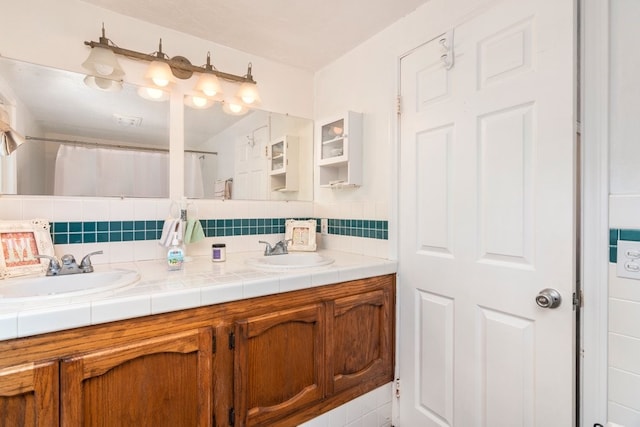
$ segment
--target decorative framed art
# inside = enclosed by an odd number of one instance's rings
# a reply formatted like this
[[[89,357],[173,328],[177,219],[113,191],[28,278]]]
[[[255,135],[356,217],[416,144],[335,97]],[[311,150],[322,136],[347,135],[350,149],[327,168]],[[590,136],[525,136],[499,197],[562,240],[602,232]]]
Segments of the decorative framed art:
[[[289,241],[288,251],[316,251],[316,219],[304,220],[296,220],[290,219],[285,221],[285,239]]]
[[[54,252],[50,232],[50,225],[48,221],[41,219],[19,221],[0,221],[0,245],[1,249],[0,256],[0,279],[29,274],[38,274],[44,272],[49,262],[47,259],[37,258],[36,255],[43,255],[54,256]]]

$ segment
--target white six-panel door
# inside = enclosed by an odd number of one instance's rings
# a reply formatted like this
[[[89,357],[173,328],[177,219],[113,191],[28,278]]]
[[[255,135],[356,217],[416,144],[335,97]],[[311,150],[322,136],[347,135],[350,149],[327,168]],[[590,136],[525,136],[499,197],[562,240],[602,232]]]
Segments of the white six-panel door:
[[[448,69],[441,57],[445,51],[439,36],[401,59],[401,98],[399,300],[400,304],[399,357],[401,392],[398,417],[400,426],[572,427],[575,409],[574,399],[575,317],[572,303],[575,267],[574,195],[575,191],[573,1],[562,0],[507,0],[495,3],[460,23],[453,23],[454,66]],[[557,289],[564,300],[558,309],[540,308],[535,297],[544,287]]]

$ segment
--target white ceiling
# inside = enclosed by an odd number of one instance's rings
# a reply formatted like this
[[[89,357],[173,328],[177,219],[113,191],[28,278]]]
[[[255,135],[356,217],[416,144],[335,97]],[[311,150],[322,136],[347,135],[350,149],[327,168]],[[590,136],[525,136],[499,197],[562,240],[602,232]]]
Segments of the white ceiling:
[[[257,55],[283,63],[314,71],[323,67],[429,0],[199,0],[82,0],[88,3],[151,23],[169,28],[245,52]]]

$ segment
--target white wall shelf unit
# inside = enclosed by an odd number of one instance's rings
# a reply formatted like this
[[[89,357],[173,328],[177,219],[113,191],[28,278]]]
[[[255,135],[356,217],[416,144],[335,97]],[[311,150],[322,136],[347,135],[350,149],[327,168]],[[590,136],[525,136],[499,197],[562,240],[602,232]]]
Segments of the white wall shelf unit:
[[[298,138],[294,136],[287,135],[274,140],[269,145],[269,167],[270,191],[291,192],[298,191],[299,181]]]
[[[317,142],[317,162],[320,187],[330,188],[358,187],[362,185],[362,156],[363,114],[350,111],[341,116],[319,122]]]

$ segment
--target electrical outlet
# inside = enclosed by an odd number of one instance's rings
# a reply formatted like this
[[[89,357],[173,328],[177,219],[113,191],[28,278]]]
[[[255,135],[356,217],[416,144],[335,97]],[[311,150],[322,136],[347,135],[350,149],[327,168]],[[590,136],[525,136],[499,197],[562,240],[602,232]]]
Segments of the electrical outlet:
[[[321,235],[328,235],[328,219],[324,218],[322,218],[320,223]]]
[[[617,240],[617,276],[622,277],[636,279],[640,279],[640,242],[635,241]]]

